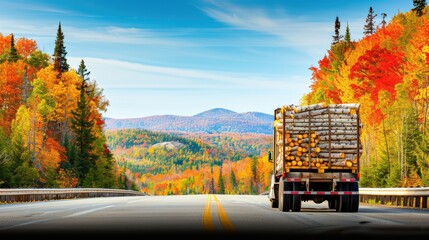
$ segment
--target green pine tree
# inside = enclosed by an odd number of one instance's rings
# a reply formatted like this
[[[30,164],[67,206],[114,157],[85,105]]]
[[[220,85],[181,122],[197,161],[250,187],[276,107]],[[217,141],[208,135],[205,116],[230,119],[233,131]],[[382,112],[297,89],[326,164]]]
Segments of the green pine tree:
[[[238,183],[237,185],[237,180],[235,174],[233,170],[231,170],[230,178],[229,179],[231,186],[232,193],[237,193]]]
[[[406,157],[406,163],[404,174],[405,172],[405,177],[409,177],[412,169],[420,169],[418,162],[418,156],[415,155],[419,148],[420,147],[414,143],[423,141],[423,137],[418,128],[419,125],[417,121],[418,117],[418,113],[415,109],[411,109],[407,115],[404,122],[403,132],[405,141],[404,142],[404,153]],[[420,174],[420,172],[417,173]]]
[[[221,165],[220,170],[218,181],[218,193],[221,194],[225,194],[225,190],[224,177],[222,175],[222,167]]]
[[[92,131],[93,130],[94,122],[91,116],[89,105],[89,101],[86,90],[87,88],[87,83],[85,79],[85,74],[80,74],[82,80],[80,88],[80,97],[78,101],[78,104],[76,109],[72,111],[72,129],[74,133],[74,137],[75,143],[77,150],[77,159],[75,159],[75,165],[77,168],[77,172],[79,179],[79,183],[82,184],[90,170],[95,167],[96,156],[94,153],[94,144],[96,139]],[[81,63],[78,72],[85,73],[86,67]]]
[[[67,53],[66,48],[64,44],[64,35],[61,28],[61,22],[60,22],[58,27],[56,39],[55,43],[55,47],[53,56],[54,64],[54,68],[58,73],[58,77],[61,77],[61,74],[69,70],[69,65],[66,58]]]
[[[14,36],[15,35],[11,34],[11,45],[9,53],[7,58],[8,62],[17,62],[19,58],[19,56],[17,52],[17,49],[15,47]]]
[[[370,6],[369,11],[366,19],[366,23],[364,27],[364,32],[362,32],[366,35],[370,35],[373,34],[376,30],[375,26],[375,22],[374,20],[377,15],[378,14],[374,14],[373,8],[371,7]]]
[[[421,16],[423,15],[423,10],[425,9],[426,5],[427,5],[426,0],[413,0],[413,2],[414,8],[412,10],[417,13],[415,14],[420,17]]]
[[[66,170],[75,170],[76,168],[76,164],[78,156],[77,151],[76,145],[70,140],[70,136],[69,135],[65,135],[64,141],[63,145],[66,151],[67,161],[62,161],[60,167]]]
[[[210,188],[209,193],[211,194],[215,194],[216,192],[214,186],[214,180],[215,179],[211,178]]]
[[[8,153],[8,149],[10,145],[10,140],[2,128],[0,128],[0,187],[12,187],[10,186],[12,175],[11,162],[10,157]]]
[[[334,28],[335,26],[334,35],[332,36],[333,38],[332,45],[334,45],[340,41],[343,37],[344,36],[340,35],[341,22],[339,21],[339,17],[337,16],[335,20],[335,23]]]
[[[347,23],[345,35],[344,40],[347,45],[349,45],[351,42],[351,36],[349,27],[348,23]]]
[[[387,23],[385,19],[387,15],[386,13],[381,13],[382,19],[381,24],[381,28],[385,28],[385,27]]]
[[[81,61],[78,69],[77,72],[78,75],[81,76],[82,79],[88,83],[90,79],[89,80],[89,76],[90,72],[87,70],[84,60],[82,59]]]

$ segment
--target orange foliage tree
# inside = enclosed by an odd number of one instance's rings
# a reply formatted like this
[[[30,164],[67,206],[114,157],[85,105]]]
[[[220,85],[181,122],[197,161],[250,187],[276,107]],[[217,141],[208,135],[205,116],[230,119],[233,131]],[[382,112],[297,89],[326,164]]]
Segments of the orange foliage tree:
[[[75,70],[66,68],[59,77],[55,71],[49,55],[37,49],[37,44],[34,40],[23,38],[15,40],[12,34],[5,36],[0,33],[0,132],[6,136],[1,138],[0,145],[10,148],[5,151],[7,159],[12,159],[8,164],[1,167],[4,174],[0,174],[0,184],[7,187],[26,186],[49,187],[75,187],[78,183],[76,170],[70,159],[73,159],[74,151],[70,144],[66,143],[65,139],[73,139],[73,134],[70,129],[72,112],[76,108],[79,94],[78,88],[82,80]],[[93,170],[93,174],[99,176],[91,184],[95,186],[114,187],[118,183],[113,178],[115,173],[113,156],[105,143],[102,112],[106,110],[108,103],[104,98],[101,90],[97,88],[88,108],[91,109],[97,127],[93,132],[98,146],[94,153],[97,157],[97,170]],[[65,52],[61,57],[65,58]]]

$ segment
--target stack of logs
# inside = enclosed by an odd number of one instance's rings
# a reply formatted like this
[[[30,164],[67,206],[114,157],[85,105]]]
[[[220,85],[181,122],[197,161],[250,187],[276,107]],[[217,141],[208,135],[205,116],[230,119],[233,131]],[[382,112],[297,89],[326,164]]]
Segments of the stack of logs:
[[[317,168],[336,168],[334,167],[349,168],[356,167],[362,150],[362,146],[360,142],[361,125],[359,119],[359,104],[355,103],[345,104],[333,104],[319,103],[314,105],[303,106],[285,105],[276,113],[274,124],[276,148],[278,153],[276,170],[282,172],[285,163],[286,167]],[[283,164],[283,151],[284,153],[284,163]]]

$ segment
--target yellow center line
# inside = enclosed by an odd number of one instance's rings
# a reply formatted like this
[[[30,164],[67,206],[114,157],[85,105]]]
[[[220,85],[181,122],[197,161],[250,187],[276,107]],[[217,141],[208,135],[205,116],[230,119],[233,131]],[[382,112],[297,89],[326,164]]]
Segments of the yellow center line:
[[[209,195],[207,201],[206,205],[204,209],[203,216],[203,228],[206,230],[212,231],[214,230],[213,221],[212,223],[211,208],[211,195]]]
[[[217,204],[218,209],[218,213],[221,223],[223,226],[225,230],[229,231],[233,231],[234,229],[234,227],[229,218],[227,215],[226,211],[223,208],[218,198],[214,195],[214,198]]]
[[[211,209],[212,199],[214,199],[216,203],[217,207],[216,215],[220,222],[223,227],[224,230],[229,231],[233,231],[234,227],[222,205],[216,195],[208,195],[208,197],[203,213],[203,226],[204,230],[213,231],[214,231],[214,226],[213,222]]]

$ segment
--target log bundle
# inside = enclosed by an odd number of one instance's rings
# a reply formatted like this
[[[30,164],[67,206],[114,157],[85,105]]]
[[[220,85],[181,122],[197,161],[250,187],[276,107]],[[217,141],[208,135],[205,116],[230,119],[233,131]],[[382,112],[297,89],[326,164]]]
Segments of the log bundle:
[[[276,110],[274,125],[275,137],[275,142],[277,154],[276,168],[277,172],[282,172],[288,168],[313,168],[321,169],[332,168],[356,168],[362,151],[362,146],[360,140],[361,129],[362,127],[359,117],[359,104],[355,103],[343,104],[333,104],[320,103],[306,106],[285,105],[280,109]]]

